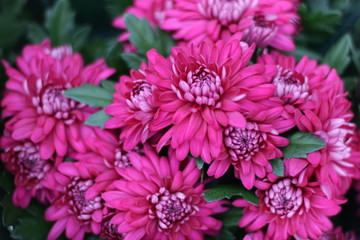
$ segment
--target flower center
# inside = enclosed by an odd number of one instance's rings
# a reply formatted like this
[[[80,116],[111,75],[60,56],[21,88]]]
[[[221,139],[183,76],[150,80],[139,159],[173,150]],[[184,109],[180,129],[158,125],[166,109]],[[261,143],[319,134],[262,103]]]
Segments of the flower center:
[[[281,218],[291,218],[301,206],[303,202],[302,190],[294,185],[295,180],[291,181],[290,179],[284,179],[273,185],[269,190],[265,192],[265,196],[264,200],[266,205],[270,210],[273,213],[281,216]]]
[[[201,14],[212,19],[218,19],[223,26],[227,26],[233,23],[237,23],[247,9],[255,7],[257,5],[257,1],[251,0],[204,0],[198,4],[198,9]]]
[[[78,178],[76,178],[68,185],[67,190],[68,194],[70,198],[70,213],[74,213],[77,214],[77,218],[80,220],[87,220],[91,219],[91,214],[96,210],[102,208],[101,197],[99,196],[89,200],[85,198],[85,193],[88,188],[92,185],[93,185],[93,181],[91,180],[81,180]]]
[[[32,99],[33,105],[37,107],[37,113],[42,114],[51,115],[58,119],[68,120],[72,123],[71,115],[71,111],[77,108],[83,108],[85,105],[77,102],[77,101],[70,99],[63,95],[64,91],[68,88],[62,86],[56,85],[50,85],[42,89],[40,78],[37,82],[37,87],[39,91],[41,89],[39,97],[33,97]],[[69,123],[66,120],[65,123]]]
[[[51,167],[50,162],[41,158],[39,154],[38,149],[32,142],[28,141],[18,145],[13,148],[14,153],[18,156],[16,158],[19,168],[15,174],[21,173],[28,179],[35,179],[40,180],[44,178],[46,173]]]
[[[266,47],[274,37],[277,33],[277,27],[274,21],[276,20],[277,16],[273,14],[269,14],[265,15],[261,14],[256,14],[253,18],[254,23],[248,28],[244,30],[244,32],[243,41],[244,41],[250,44],[255,43],[257,47],[262,48]]]
[[[187,203],[187,199],[185,195],[181,192],[171,193],[166,188],[162,187],[157,193],[147,196],[147,200],[154,206],[149,210],[150,218],[158,220],[158,230],[162,232],[172,229],[176,232],[180,229],[180,225],[189,220],[189,217],[197,211],[199,211],[199,207]]]
[[[225,145],[226,145],[229,153],[232,159],[234,164],[244,160],[249,162],[255,154],[259,151],[263,144],[265,136],[263,136],[260,132],[256,130],[257,125],[254,123],[254,128],[250,129],[242,129],[229,126],[229,127],[225,128],[223,132]]]
[[[116,149],[114,165],[116,167],[122,168],[126,168],[133,167],[132,165],[129,157],[128,154],[126,154],[122,153],[121,149],[119,148],[117,149]]]
[[[127,102],[130,107],[140,109],[143,111],[148,112],[153,111],[152,105],[152,92],[151,85],[144,80],[136,80],[135,79],[133,88],[131,89],[130,96],[130,101]]]
[[[46,50],[45,53],[50,54],[53,58],[58,59],[63,59],[63,58],[72,54],[72,47],[68,45],[63,45],[58,47]]]
[[[105,221],[102,226],[101,237],[104,238],[104,237],[109,240],[122,240],[124,239],[126,234],[122,233],[119,233],[117,229],[118,229],[118,226],[119,225],[110,223],[110,219],[109,221]]]
[[[221,85],[221,80],[217,73],[208,69],[204,66],[200,66],[197,70],[188,72],[186,80],[180,80],[179,85],[184,93],[183,98],[179,91],[176,87],[172,86],[175,93],[182,99],[184,98],[192,102],[196,102],[197,104],[202,105],[215,106],[224,90]]]
[[[289,69],[284,69],[280,66],[278,66],[278,70],[277,75],[273,78],[273,83],[276,87],[276,91],[275,95],[282,98],[288,103],[293,103],[300,98],[305,99],[309,98],[309,91],[308,78],[297,72]]]

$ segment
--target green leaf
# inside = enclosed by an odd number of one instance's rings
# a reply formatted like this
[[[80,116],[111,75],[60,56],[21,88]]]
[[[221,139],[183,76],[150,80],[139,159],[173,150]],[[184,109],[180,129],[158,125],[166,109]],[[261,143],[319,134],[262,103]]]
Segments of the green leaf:
[[[230,210],[222,214],[220,218],[222,220],[223,224],[223,226],[228,227],[237,227],[238,225],[239,220],[243,214],[242,213],[242,208],[234,207],[233,206]]]
[[[337,69],[338,73],[338,74],[342,74],[343,72],[347,67],[350,63],[351,59],[350,58],[350,52],[351,38],[349,34],[345,34],[335,45],[333,45],[325,55],[323,59],[323,63],[329,64],[332,67]]]
[[[12,226],[17,224],[20,218],[24,217],[25,216],[30,216],[30,213],[29,213],[24,209],[14,206],[12,202],[12,198],[10,194],[7,194],[1,201],[1,205],[3,208],[3,212],[2,221],[4,226]]]
[[[69,89],[64,92],[64,95],[75,100],[88,105],[91,107],[105,107],[110,104],[112,103],[112,93],[105,89],[95,85],[89,84],[84,84],[80,87],[74,88]]]
[[[113,18],[114,18],[123,13],[126,7],[130,6],[132,4],[132,0],[120,0],[122,1],[116,0],[107,0],[105,1],[106,5],[106,8],[108,12],[109,12],[112,17]]]
[[[326,147],[326,145],[324,141],[308,132],[296,132],[292,134],[287,138],[290,140],[290,144],[286,147],[282,149],[283,153],[283,157],[286,159],[295,158],[306,158],[308,153],[310,153]]]
[[[111,116],[105,113],[104,110],[102,110],[93,114],[86,120],[84,124],[87,125],[94,126],[98,126],[102,128],[103,129],[106,121],[111,118]]]
[[[346,77],[344,78],[345,88],[346,91],[351,93],[352,91],[356,91],[356,87],[358,86],[359,82],[359,77],[351,76],[353,77]]]
[[[24,17],[23,10],[27,1],[28,0],[1,0],[0,3],[0,48],[9,48],[15,45],[20,38],[23,34],[26,26]]]
[[[27,27],[27,38],[33,43],[39,43],[44,39],[48,37],[47,33],[44,30],[39,24],[35,23],[29,23]]]
[[[72,36],[73,34],[73,36],[70,42],[71,42],[72,48],[75,50],[73,51],[77,51],[82,48],[86,41],[91,30],[91,27],[87,26],[82,26],[84,27],[79,27],[74,30]]]
[[[278,176],[284,176],[284,165],[283,160],[279,158],[275,158],[275,159],[270,160],[270,163],[273,169],[273,172],[272,173]]]
[[[190,158],[191,158],[195,159],[197,167],[201,170],[204,166],[205,162],[203,161],[201,157],[195,157],[193,156],[189,153],[187,157]]]
[[[114,93],[115,93],[115,84],[117,84],[113,81],[109,80],[101,80],[101,86],[109,92]]]
[[[74,27],[75,13],[71,9],[70,5],[69,0],[58,0],[55,4],[51,9],[47,10],[45,18],[45,26],[48,31],[52,41],[52,45],[58,45],[69,42],[68,41],[72,35],[72,31]]]
[[[220,233],[218,236],[214,236],[213,238],[210,239],[219,240],[235,240],[237,239],[233,232],[231,230],[224,228],[223,227],[220,231]]]
[[[121,56],[122,58],[127,64],[130,69],[134,69],[136,70],[140,68],[141,61],[142,62],[146,60],[144,59],[138,55],[134,53],[122,53]]]
[[[100,236],[92,234],[87,234],[85,238],[85,240],[101,240]]]
[[[162,55],[167,57],[170,53],[170,49],[175,43],[169,34],[157,28],[154,30],[149,23],[145,18],[139,19],[135,16],[131,14],[126,14],[124,18],[127,29],[130,33],[129,40],[136,48],[141,55],[145,56],[147,51],[154,48]]]
[[[239,185],[219,185],[212,189],[207,191],[204,193],[205,197],[205,200],[208,202],[216,201],[221,199],[226,198],[230,199],[231,197],[239,195],[241,196],[250,203],[257,205],[258,203],[258,199],[254,193],[253,192],[246,189],[239,183]]]
[[[145,55],[147,51],[155,47],[154,45],[158,40],[155,35],[153,30],[149,23],[145,18],[141,19],[140,19],[135,16],[131,14],[126,14],[124,18],[124,19],[127,29],[130,33],[129,39],[132,44],[137,48],[138,52]]]

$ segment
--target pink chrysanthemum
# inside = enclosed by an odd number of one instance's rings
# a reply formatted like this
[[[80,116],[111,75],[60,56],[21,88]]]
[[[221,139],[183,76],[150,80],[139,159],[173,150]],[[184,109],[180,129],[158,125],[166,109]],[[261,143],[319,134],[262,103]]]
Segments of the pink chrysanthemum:
[[[314,110],[306,110],[302,114],[299,109],[295,111],[295,122],[300,131],[310,132],[322,139],[325,143],[326,147],[318,151],[309,154],[308,158],[310,162],[316,169],[317,175],[327,196],[332,198],[339,190],[342,194],[344,189],[337,189],[336,186],[342,187],[343,178],[352,177],[356,177],[356,171],[352,170],[356,166],[350,158],[351,150],[350,144],[354,131],[355,125],[350,122],[353,115],[350,109],[351,104],[345,97],[344,93],[340,94],[334,89],[321,94],[320,98],[316,102],[317,104]],[[338,78],[337,74],[328,76]]]
[[[108,78],[115,70],[107,68],[103,60],[99,60],[91,65],[84,67],[82,57],[78,54],[72,54],[71,47],[67,46],[63,46],[56,48],[51,48],[49,40],[45,40],[41,45],[30,45],[25,47],[21,56],[16,59],[19,70],[11,67],[8,63],[4,61],[6,72],[10,79],[6,82],[6,90],[4,98],[1,103],[3,108],[3,117],[14,117],[5,125],[12,133],[12,138],[16,140],[32,139],[30,140],[39,145],[40,156],[45,159],[50,158],[55,152],[61,156],[65,156],[68,151],[68,144],[78,151],[84,151],[84,145],[81,133],[81,124],[94,110],[64,96],[63,93],[66,89],[80,86],[84,83],[99,84],[100,79]]]
[[[276,86],[275,96],[276,96],[283,100],[283,104],[288,113],[289,112],[292,116],[295,108],[300,110],[313,109],[315,104],[313,95],[315,91],[320,90],[324,92],[331,88],[334,83],[331,83],[329,87],[325,84],[326,80],[325,80],[330,72],[329,66],[325,65],[318,65],[316,61],[312,60],[305,56],[297,63],[294,56],[286,56],[274,51],[269,54],[267,53],[260,56],[257,60],[257,62],[262,64],[276,66],[277,70],[275,74],[272,77],[271,82]]]
[[[135,0],[132,6],[128,7],[125,11],[125,14],[132,14],[136,16],[141,19],[141,18],[145,18],[153,27],[159,25],[164,20],[165,16],[165,11],[173,7],[173,0]],[[127,31],[119,36],[118,41],[124,42],[124,52],[134,52],[137,50],[128,40],[130,34]],[[123,15],[121,15],[114,19],[113,24],[114,27],[125,30],[126,28]]]
[[[289,142],[286,138],[280,137],[278,129],[286,129],[293,126],[290,122],[281,118],[283,111],[283,107],[275,107],[269,110],[264,110],[256,109],[246,115],[247,123],[244,128],[239,128],[231,126],[224,128],[223,133],[224,143],[224,148],[220,155],[216,160],[212,162],[210,167],[207,173],[211,176],[218,178],[222,176],[231,164],[234,166],[235,176],[241,180],[244,186],[248,189],[252,188],[256,177],[264,178],[268,172],[272,172],[272,168],[269,160],[283,156],[281,152],[277,147],[285,147]]]
[[[103,215],[103,201],[100,195],[90,198],[86,198],[85,195],[86,191],[94,184],[94,180],[97,175],[106,170],[106,166],[98,166],[91,168],[84,168],[71,162],[64,162],[59,165],[59,169],[62,173],[58,173],[54,176],[58,183],[56,187],[62,189],[62,191],[57,198],[45,212],[45,219],[48,221],[56,221],[48,235],[48,240],[56,240],[65,230],[66,237],[73,240],[83,240],[85,233],[90,233],[99,234],[101,230],[101,223]]]
[[[336,227],[320,236],[319,240],[354,240],[358,239],[355,234],[355,233],[351,231],[352,232],[343,232],[342,228],[340,227]]]
[[[258,231],[251,233],[246,234],[243,240],[269,240],[269,238],[265,236],[263,231],[259,230],[261,231]]]
[[[155,132],[163,129],[166,131],[156,147],[159,151],[164,145],[169,144],[176,150],[176,155],[179,160],[184,159],[190,150],[192,155],[196,157],[201,156],[208,164],[219,155],[223,144],[223,129],[229,126],[243,129],[246,125],[246,120],[241,112],[248,112],[257,107],[256,102],[266,99],[273,95],[274,89],[273,85],[266,84],[267,80],[263,75],[272,74],[273,68],[267,68],[262,65],[255,64],[251,66],[247,65],[253,53],[255,45],[248,47],[246,43],[240,42],[236,36],[230,42],[218,41],[215,45],[211,42],[204,42],[198,46],[192,46],[188,48],[173,48],[172,54],[168,60],[154,51],[148,51],[149,64],[146,79],[156,87],[153,92],[155,105],[159,108],[150,124],[150,130]]]
[[[204,184],[198,184],[200,172],[192,158],[184,167],[180,167],[180,162],[170,155],[169,160],[165,157],[159,157],[148,146],[145,150],[145,156],[141,156],[136,153],[130,153],[130,158],[133,168],[124,168],[118,170],[123,179],[114,182],[113,185],[116,190],[107,192],[102,195],[108,207],[116,209],[117,212],[109,223],[118,224],[118,232],[125,234],[124,240],[155,239],[202,239],[204,234],[221,229],[221,222],[209,216],[218,213],[225,209],[221,206],[221,201],[217,201],[209,203],[205,202],[203,194],[204,190]]]
[[[257,47],[262,48],[269,46],[282,51],[291,51],[295,50],[295,45],[293,39],[298,30],[298,26],[299,17],[297,13],[299,2],[290,0],[259,0],[258,4],[251,14],[252,24],[243,31],[243,41],[250,43],[255,43]]]
[[[251,204],[242,199],[234,200],[234,205],[240,207],[244,207],[243,214],[239,222],[239,227],[245,227],[247,231],[253,232],[267,226],[266,236],[271,239],[285,240],[292,236],[301,239],[318,239],[324,232],[328,231],[332,228],[332,224],[328,217],[337,214],[341,209],[338,205],[344,202],[343,200],[333,199],[328,199],[321,189],[318,182],[308,182],[309,176],[305,176],[301,174],[298,176],[292,176],[285,172],[285,177],[281,178],[269,173],[268,178],[254,182],[257,189],[256,193],[259,198],[259,205],[257,206]]]
[[[156,133],[148,128],[154,116],[157,109],[154,104],[153,94],[154,88],[146,79],[147,73],[146,75],[145,64],[140,71],[132,70],[131,73],[131,77],[127,76],[122,76],[118,84],[115,85],[116,92],[113,96],[113,103],[105,108],[106,113],[114,117],[105,123],[105,128],[122,128],[120,137],[124,143],[124,149],[128,151],[134,148],[139,142],[144,143],[150,137]]]
[[[0,155],[2,160],[5,164],[6,169],[10,172],[15,175],[15,189],[12,198],[14,205],[26,208],[29,204],[32,197],[36,197],[42,204],[47,204],[53,201],[57,194],[57,191],[51,190],[46,187],[49,184],[54,181],[52,175],[55,170],[54,166],[54,162],[58,162],[62,161],[62,157],[54,157],[57,159],[44,159],[40,157],[38,145],[28,140],[17,141],[12,139],[9,132],[5,131],[5,135],[1,139],[1,145],[5,152]]]
[[[244,33],[244,40],[250,44],[255,43],[259,47],[271,46],[286,51],[292,51],[294,47],[292,36],[297,32],[296,23],[298,19],[297,10],[297,4],[292,1],[287,0],[277,1],[261,0],[257,1],[245,0],[233,0],[229,1],[219,0],[175,0],[174,8],[165,12],[166,16],[160,28],[170,31],[174,31],[174,38],[197,44],[204,40],[209,39],[213,41],[221,40],[228,40],[233,35],[240,32]]]

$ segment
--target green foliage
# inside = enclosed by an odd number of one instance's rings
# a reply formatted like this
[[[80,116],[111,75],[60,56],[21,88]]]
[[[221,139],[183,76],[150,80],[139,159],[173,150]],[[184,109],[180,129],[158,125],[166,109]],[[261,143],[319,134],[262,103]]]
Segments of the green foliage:
[[[241,196],[250,203],[257,205],[258,203],[258,199],[256,195],[251,191],[246,189],[242,186],[240,182],[239,181],[238,185],[233,185],[227,184],[219,185],[214,187],[210,190],[208,190],[204,193],[205,197],[205,200],[208,202],[216,201],[225,198],[229,199],[234,196]]]
[[[22,35],[25,27],[25,20],[22,15],[27,0],[1,0],[0,3],[0,48],[9,48],[13,46],[19,39]]]
[[[323,59],[323,62],[329,65],[334,68],[336,68],[339,74],[342,74],[346,68],[347,68],[350,63],[351,60],[350,55],[350,47],[352,43],[351,36],[347,34],[346,34],[327,52]]]
[[[127,64],[130,69],[139,69],[141,62],[143,62],[146,60],[137,54],[133,53],[122,53],[121,56],[123,59]]]
[[[98,126],[102,128],[103,129],[106,121],[112,117],[110,116],[103,111],[105,110],[101,110],[93,114],[85,121],[85,125],[96,126]]]
[[[145,18],[139,19],[134,15],[130,14],[126,14],[124,18],[127,29],[130,33],[129,39],[131,43],[135,46],[138,52],[141,56],[145,56],[147,51],[153,48],[155,48],[161,55],[166,56],[170,55],[170,50],[173,45],[174,47],[174,42],[170,36],[170,35],[162,31],[158,28],[153,29]]]
[[[75,25],[75,13],[72,9],[69,0],[59,0],[55,2],[54,6],[46,11],[45,18],[44,27],[41,27],[38,23],[30,22],[28,25],[28,33],[27,35],[30,41],[34,43],[39,43],[45,38],[50,38],[53,46],[57,46],[63,44],[71,44],[73,49],[76,51],[82,48],[86,41],[90,32],[91,28],[88,26],[83,26],[79,27]]]
[[[308,153],[310,153],[320,149],[324,148],[326,145],[323,140],[315,136],[308,132],[302,132],[298,131],[291,134],[288,138],[290,140],[290,144],[286,147],[282,149],[283,153],[283,157],[286,159],[295,158],[306,158]]]
[[[284,165],[283,160],[279,158],[275,158],[275,159],[270,160],[270,163],[273,169],[273,172],[272,173],[278,176],[284,176]]]
[[[131,5],[133,1],[131,0],[120,0],[122,1],[116,0],[105,0],[106,4],[106,8],[109,13],[110,14],[112,18],[114,18],[118,16],[122,13],[123,13],[126,8],[127,7]]]
[[[110,92],[106,89],[92,84],[86,84],[86,83],[79,87],[69,89],[64,92],[64,95],[75,100],[85,104],[91,107],[105,107],[110,104],[111,104],[112,100],[112,93],[114,92]]]

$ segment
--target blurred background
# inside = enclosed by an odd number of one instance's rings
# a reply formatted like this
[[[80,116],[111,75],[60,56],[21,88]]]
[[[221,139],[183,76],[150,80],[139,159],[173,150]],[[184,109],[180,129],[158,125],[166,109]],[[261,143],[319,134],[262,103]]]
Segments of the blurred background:
[[[116,81],[119,75],[128,73],[129,69],[121,58],[122,45],[116,40],[121,31],[112,27],[112,20],[123,12],[132,2],[131,0],[0,0],[0,59],[4,59],[13,64],[17,55],[26,44],[39,43],[46,38],[50,38],[53,46],[64,44],[71,44],[74,50],[82,54],[87,64],[100,57],[104,57],[108,65],[117,69],[117,73],[111,78]],[[353,102],[354,120],[360,127],[360,0],[307,0],[302,2],[299,11],[301,18],[301,30],[296,40],[297,48],[292,54],[300,58],[305,55],[336,68],[345,83],[349,99]],[[0,214],[2,218],[0,222],[0,240],[12,239],[39,240],[44,239],[52,223],[48,223],[43,220],[43,207],[34,203],[26,211],[15,207],[11,203],[12,180],[10,175],[4,172],[2,164],[0,162]],[[345,231],[356,231],[360,237],[360,192],[353,188],[348,194],[349,201],[343,205],[342,213],[332,219],[336,226],[342,226]],[[0,64],[0,99],[7,78],[4,72],[4,67]],[[100,239],[95,236],[88,236],[87,239]],[[3,121],[0,126],[2,132]]]

